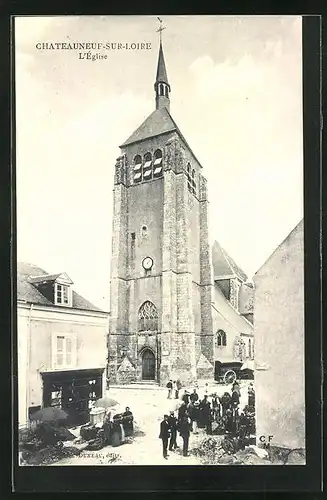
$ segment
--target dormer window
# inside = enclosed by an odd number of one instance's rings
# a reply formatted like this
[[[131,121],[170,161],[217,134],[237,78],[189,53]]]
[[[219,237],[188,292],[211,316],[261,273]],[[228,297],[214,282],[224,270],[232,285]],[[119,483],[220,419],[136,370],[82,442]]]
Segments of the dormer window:
[[[68,286],[57,284],[56,289],[56,302],[60,304],[67,304],[69,303],[68,294]]]
[[[36,276],[29,276],[29,283],[33,285],[45,298],[53,304],[62,306],[71,307],[73,306],[72,300],[73,294],[72,288],[73,282],[66,273],[51,274]]]
[[[70,285],[59,283],[55,283],[54,290],[54,301],[55,305],[61,305],[69,307],[72,306],[72,290]]]

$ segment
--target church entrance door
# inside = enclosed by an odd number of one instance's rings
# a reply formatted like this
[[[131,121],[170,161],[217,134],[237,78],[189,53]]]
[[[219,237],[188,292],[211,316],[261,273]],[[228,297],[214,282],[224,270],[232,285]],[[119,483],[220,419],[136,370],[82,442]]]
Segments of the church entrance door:
[[[155,380],[155,357],[153,353],[150,349],[146,349],[143,354],[142,357],[142,380]]]

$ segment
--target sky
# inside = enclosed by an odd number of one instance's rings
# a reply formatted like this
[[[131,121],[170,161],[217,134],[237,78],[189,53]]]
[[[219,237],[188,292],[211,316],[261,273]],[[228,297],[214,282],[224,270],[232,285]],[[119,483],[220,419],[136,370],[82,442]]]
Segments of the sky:
[[[17,261],[31,262],[50,273],[65,272],[71,277],[78,292],[99,307],[109,311],[109,295],[113,181],[115,160],[119,155],[119,147],[155,108],[154,86],[158,54],[158,16],[67,16],[63,17],[16,17],[15,41],[16,85],[16,135]],[[203,167],[203,175],[208,179],[210,240],[216,239],[251,278],[303,217],[302,64],[301,16],[162,16],[165,28],[163,32],[163,46],[171,94],[170,112]],[[94,61],[79,59],[78,50],[37,50],[36,44],[47,42],[151,43],[151,50],[94,50],[107,58]]]

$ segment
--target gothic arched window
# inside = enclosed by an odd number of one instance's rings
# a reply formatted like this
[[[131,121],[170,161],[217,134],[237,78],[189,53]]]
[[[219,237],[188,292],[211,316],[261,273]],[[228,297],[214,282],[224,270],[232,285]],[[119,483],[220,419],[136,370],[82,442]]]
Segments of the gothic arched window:
[[[146,153],[144,156],[143,175],[143,180],[148,180],[152,179],[152,157],[151,153]]]
[[[135,182],[140,182],[142,179],[142,159],[140,155],[136,155],[134,159],[133,176],[134,183]]]
[[[168,98],[168,88],[165,84],[164,91],[164,93],[167,98]]]
[[[139,309],[138,316],[138,331],[158,331],[158,313],[156,308],[154,304],[149,301],[145,301]]]
[[[222,330],[218,330],[216,340],[217,346],[226,346],[227,344],[227,340],[226,333]]]
[[[153,173],[153,177],[158,177],[162,176],[163,170],[162,159],[163,161],[162,155],[162,151],[159,149],[155,151],[154,156],[154,161],[153,166],[154,168]]]

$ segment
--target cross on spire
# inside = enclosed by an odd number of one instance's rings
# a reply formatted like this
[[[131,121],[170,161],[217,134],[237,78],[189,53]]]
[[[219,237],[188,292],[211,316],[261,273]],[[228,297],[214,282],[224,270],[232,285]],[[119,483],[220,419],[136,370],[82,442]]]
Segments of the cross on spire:
[[[155,31],[159,32],[160,43],[161,45],[162,39],[162,31],[167,28],[162,26],[163,21],[158,17],[157,18],[160,24],[158,29]]]

